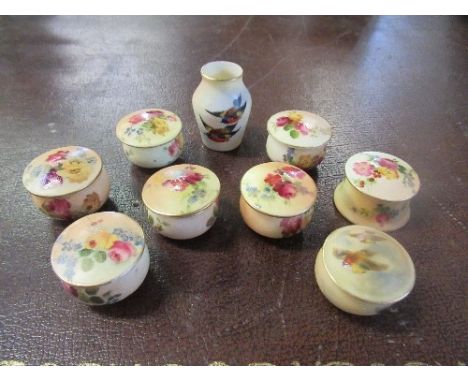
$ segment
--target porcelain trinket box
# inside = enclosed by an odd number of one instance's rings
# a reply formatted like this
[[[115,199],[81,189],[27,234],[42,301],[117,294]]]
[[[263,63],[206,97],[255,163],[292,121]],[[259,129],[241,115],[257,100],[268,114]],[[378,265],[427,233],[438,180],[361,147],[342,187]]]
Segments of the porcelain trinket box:
[[[330,302],[344,311],[358,315],[374,315],[406,297],[412,291],[415,281],[415,270],[412,260],[404,248],[395,239],[381,231],[366,226],[353,225],[340,228],[334,231],[328,236],[316,257],[315,268],[316,280],[321,291]]]
[[[31,161],[24,171],[22,179],[25,187],[30,194],[35,205],[43,212],[53,218],[60,219],[74,219],[96,211],[103,205],[109,196],[110,184],[107,173],[98,154],[92,150],[84,147],[74,146],[68,146],[52,150],[40,155]]]
[[[149,178],[142,189],[142,199],[147,209],[149,221],[160,234],[173,239],[190,239],[201,235],[211,228],[216,220],[218,212],[218,198],[220,191],[220,183],[218,177],[210,170],[202,166],[187,164],[181,164],[168,167],[158,171]]]
[[[83,217],[66,228],[58,238],[53,246],[51,256],[51,262],[53,270],[62,282],[63,289],[81,301],[91,305],[99,305],[115,303],[125,298],[134,292],[143,283],[149,268],[149,252],[144,240],[144,235],[142,229],[134,220],[123,214],[115,212],[100,212]]]
[[[406,224],[410,216],[410,199],[416,195],[420,187],[419,177],[409,164],[397,157],[389,154],[369,151],[356,154],[349,158],[345,165],[346,178],[336,188],[334,194],[334,202],[339,212],[352,223],[370,226],[385,231],[397,230]]]
[[[324,159],[326,146],[331,137],[331,128],[328,122],[318,115],[304,111],[289,110],[277,113],[270,117],[267,123],[268,137],[266,145],[267,154],[272,161],[279,161],[288,163],[304,169],[310,169],[318,165]]]
[[[138,166],[146,168],[156,168],[163,167],[175,161],[181,154],[184,142],[182,131],[182,123],[179,117],[175,114],[166,110],[154,108],[149,108],[134,112],[123,117],[118,123],[116,129],[116,135],[121,142],[126,156],[132,163]]]
[[[310,223],[317,194],[316,186],[312,178],[300,168],[279,162],[268,162],[253,167],[246,172],[241,180],[240,212],[245,222],[252,230],[261,235],[272,238],[281,238],[288,237],[303,231],[306,227]]]

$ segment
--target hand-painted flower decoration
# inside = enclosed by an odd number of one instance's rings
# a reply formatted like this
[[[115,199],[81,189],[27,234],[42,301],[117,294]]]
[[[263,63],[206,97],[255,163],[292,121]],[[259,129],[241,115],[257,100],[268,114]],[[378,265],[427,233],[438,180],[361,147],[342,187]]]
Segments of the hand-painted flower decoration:
[[[123,262],[125,261],[131,256],[135,254],[135,249],[131,243],[130,242],[120,241],[115,241],[109,251],[109,258],[113,261],[117,263]]]
[[[296,234],[301,231],[302,227],[302,218],[300,217],[292,217],[290,218],[283,218],[280,223],[281,231],[283,237],[289,237]]]
[[[370,176],[374,173],[375,167],[376,166],[374,166],[368,162],[358,162],[353,164],[353,171],[357,174],[363,176]]]
[[[78,290],[74,287],[65,282],[62,281],[62,285],[65,291],[69,294],[75,297],[78,297]]]
[[[91,193],[93,194],[88,194],[85,198],[82,206],[85,211],[89,211],[97,209],[100,206],[101,202],[99,196],[96,192]]]
[[[61,185],[63,182],[63,177],[57,174],[57,170],[53,168],[47,173],[45,175],[42,179],[42,184],[44,189],[47,189],[53,187],[57,185]]]
[[[290,166],[286,166],[281,168],[274,171],[274,173],[268,173],[264,179],[264,182],[271,186],[274,191],[278,193],[278,195],[286,199],[290,199],[296,196],[298,189],[298,185],[291,181],[295,178],[301,179],[305,176],[305,172],[295,167]]]
[[[49,155],[46,160],[48,162],[51,164],[54,164],[59,161],[62,160],[66,159],[67,155],[69,152],[70,151],[66,151],[60,150],[55,153]]]
[[[167,121],[164,120],[157,117],[152,119],[152,128],[155,134],[164,135],[169,131],[169,127]]]
[[[46,200],[42,205],[42,208],[49,214],[58,218],[65,219],[69,219],[71,216],[70,210],[71,206],[70,202],[65,199],[60,198],[56,199]]]
[[[179,154],[183,144],[183,139],[181,136],[177,136],[169,146],[168,149],[169,155],[173,157],[177,156]]]
[[[293,111],[289,112],[287,116],[281,116],[277,118],[276,123],[276,127],[282,127],[285,131],[289,131],[289,135],[293,138],[296,139],[300,137],[300,135],[308,135],[311,129],[304,123],[302,122],[303,118],[302,114],[298,112]]]
[[[102,230],[97,233],[89,237],[85,244],[85,248],[99,250],[97,249],[104,250],[108,249],[113,246],[114,242],[118,240],[119,237],[104,230]]]
[[[204,175],[194,171],[187,167],[180,175],[173,179],[168,179],[163,182],[163,186],[171,188],[175,191],[183,191],[190,185],[195,186],[198,182],[203,181]]]
[[[390,170],[397,171],[398,169],[398,165],[395,160],[390,159],[386,158],[381,158],[377,160],[377,161],[379,165],[386,168]]]
[[[79,183],[84,181],[88,178],[91,171],[90,165],[86,161],[78,159],[70,159],[63,162],[59,168],[58,172],[61,176],[65,177],[72,183]]]

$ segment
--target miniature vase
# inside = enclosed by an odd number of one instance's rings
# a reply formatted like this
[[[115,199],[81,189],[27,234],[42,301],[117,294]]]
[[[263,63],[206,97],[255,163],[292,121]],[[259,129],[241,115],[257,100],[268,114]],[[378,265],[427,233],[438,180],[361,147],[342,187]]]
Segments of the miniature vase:
[[[245,132],[252,105],[251,95],[242,80],[243,70],[238,64],[225,61],[217,61],[205,64],[201,69],[202,80],[193,95],[192,101],[195,117],[200,131],[203,144],[210,149],[218,151],[231,151],[240,145]]]

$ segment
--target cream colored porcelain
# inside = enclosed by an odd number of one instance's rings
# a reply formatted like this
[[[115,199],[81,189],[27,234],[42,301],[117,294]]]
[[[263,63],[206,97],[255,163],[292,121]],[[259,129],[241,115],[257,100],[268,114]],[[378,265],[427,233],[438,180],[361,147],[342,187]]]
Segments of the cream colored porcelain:
[[[31,195],[34,204],[43,212],[52,218],[61,219],[74,219],[96,211],[103,206],[109,195],[110,185],[107,173],[98,154],[92,150],[84,147],[74,146],[67,146],[48,151],[32,160],[26,168],[23,174],[23,184]]]
[[[154,108],[147,108],[129,114],[123,117],[118,123],[116,129],[116,135],[121,142],[125,153],[130,162],[138,166],[146,168],[156,168],[163,167],[175,161],[180,155],[183,149],[184,141],[182,131],[182,123],[179,117],[175,114],[166,110]]]
[[[315,276],[320,289],[327,299],[333,304],[344,311],[358,315],[374,315],[403,299],[410,293],[414,286],[415,280],[415,272],[414,265],[408,253],[395,239],[381,231],[366,226],[353,225],[340,228],[334,231],[328,236],[316,257],[315,268]]]
[[[123,214],[115,212],[100,212],[83,217],[66,228],[57,239],[52,249],[51,258],[52,268],[61,281],[64,288],[67,292],[81,301],[91,305],[98,305],[115,303],[125,298],[131,294],[141,285],[147,274],[149,267],[149,252],[144,240],[144,235],[142,229],[134,220]]]
[[[193,238],[203,234],[214,225],[218,212],[218,198],[220,190],[220,182],[216,175],[210,170],[202,166],[187,164],[182,164],[168,167],[157,172],[148,179],[142,190],[142,199],[147,209],[149,221],[160,234],[170,238],[180,240]]]
[[[326,146],[331,137],[331,128],[328,122],[318,115],[305,111],[288,110],[274,114],[267,122],[268,137],[266,145],[267,154],[272,161],[285,162],[299,167],[305,169],[311,169],[320,163],[323,159],[325,155]]]
[[[246,172],[241,181],[240,211],[245,223],[253,230],[261,235],[272,238],[279,238],[288,237],[303,231],[310,224],[317,192],[313,179],[301,169],[297,167],[278,162],[268,162],[253,167]]]
[[[238,147],[241,143],[248,121],[252,105],[252,100],[249,92],[242,79],[243,71],[238,64],[225,61],[216,61],[205,64],[201,69],[202,80],[193,95],[192,101],[195,117],[201,134],[202,142],[210,149],[218,151],[229,151]]]
[[[348,159],[345,167],[346,177],[336,188],[334,194],[334,202],[339,212],[352,223],[365,225],[385,231],[392,231],[401,228],[408,222],[410,215],[410,199],[416,195],[420,187],[419,177],[409,164],[399,158],[389,154],[377,152],[361,152]]]

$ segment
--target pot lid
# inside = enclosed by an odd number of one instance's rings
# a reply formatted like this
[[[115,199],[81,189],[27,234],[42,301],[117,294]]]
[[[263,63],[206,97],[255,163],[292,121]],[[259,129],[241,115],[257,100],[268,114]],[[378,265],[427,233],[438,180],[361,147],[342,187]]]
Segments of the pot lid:
[[[149,209],[158,214],[168,216],[180,216],[189,215],[199,211],[211,205],[218,197],[220,190],[220,182],[215,173],[205,167],[189,164],[181,164],[168,167],[158,171],[149,178],[145,184],[142,191],[142,198],[144,203]]]
[[[31,161],[24,171],[22,180],[26,189],[32,194],[43,197],[53,197],[62,196],[82,190],[91,184],[97,177],[101,171],[102,167],[102,161],[98,154],[94,151],[85,147],[75,146],[67,146],[52,150],[40,155]]]
[[[166,110],[155,108],[148,108],[142,110],[136,111],[121,118],[116,127],[116,135],[121,142],[134,147],[155,147],[169,142],[175,138],[180,132],[182,128],[182,123],[179,117],[172,112]]]
[[[420,187],[420,181],[417,174],[410,165],[401,159],[393,155],[379,152],[368,151],[355,154],[347,160],[345,167],[346,176],[352,185],[360,191],[372,197],[387,201],[405,201],[416,195]]]
[[[250,168],[244,175],[241,180],[241,191],[242,195],[248,204],[255,209],[272,216],[281,217],[286,217],[295,216],[304,213],[312,207],[316,199],[317,192],[315,183],[309,175],[298,167],[279,162],[268,162]]]
[[[145,245],[143,231],[137,222],[123,214],[115,212],[100,212],[83,217],[67,227],[57,239],[52,249],[51,258],[52,268],[59,278],[69,284],[76,286],[96,286],[104,284],[122,275],[131,269],[141,256]]]
[[[323,246],[322,254],[326,270],[336,285],[354,297],[373,303],[394,303],[406,297],[413,288],[415,281],[415,271],[413,263],[408,253],[399,242],[387,234],[373,228],[356,225],[350,225],[335,230],[328,236]]]
[[[328,122],[318,115],[305,111],[287,110],[275,114],[268,120],[267,125],[268,132],[277,140],[289,146],[306,148],[323,146],[331,139],[331,128]]]

